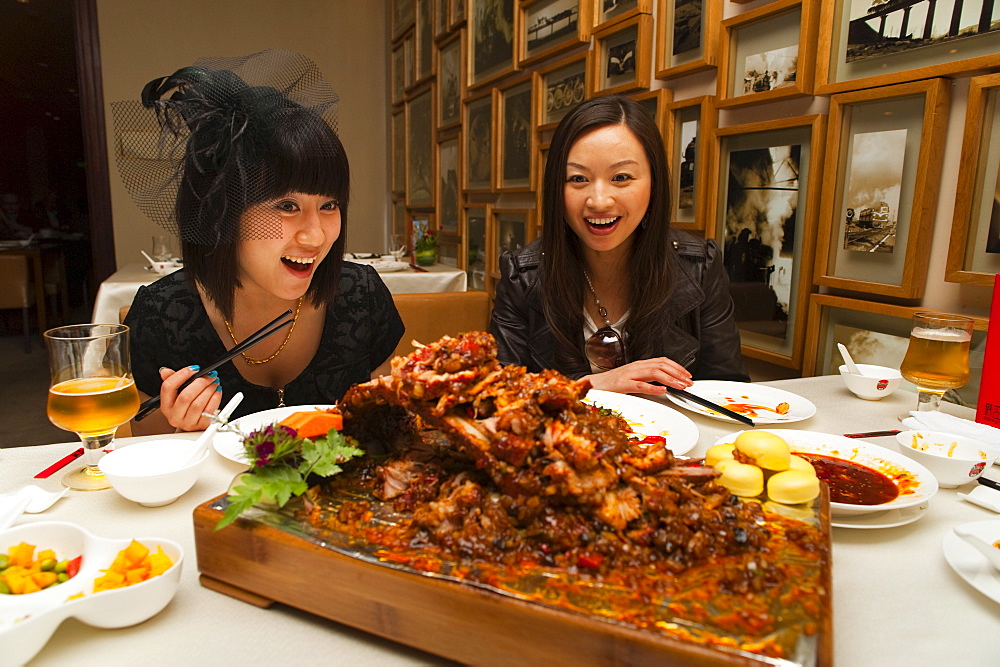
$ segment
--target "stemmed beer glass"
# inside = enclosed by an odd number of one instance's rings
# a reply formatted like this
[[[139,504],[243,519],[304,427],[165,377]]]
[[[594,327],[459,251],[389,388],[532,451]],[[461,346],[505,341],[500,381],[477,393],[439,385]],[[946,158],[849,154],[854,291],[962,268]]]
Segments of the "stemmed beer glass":
[[[111,487],[97,466],[103,450],[111,445],[117,428],[131,419],[139,409],[139,398],[130,369],[128,326],[115,324],[88,324],[66,326],[48,330],[44,334],[48,351],[51,377],[47,405],[47,414],[51,422],[59,428],[76,433],[84,445],[85,466],[66,474],[62,480],[63,485],[80,490],[97,490]]]
[[[970,375],[969,364],[969,353],[974,323],[972,319],[954,315],[922,312],[914,314],[908,348],[900,368],[903,377],[918,387],[918,411],[938,411],[941,398],[947,390],[960,387],[967,383]],[[908,412],[900,418],[909,417]]]

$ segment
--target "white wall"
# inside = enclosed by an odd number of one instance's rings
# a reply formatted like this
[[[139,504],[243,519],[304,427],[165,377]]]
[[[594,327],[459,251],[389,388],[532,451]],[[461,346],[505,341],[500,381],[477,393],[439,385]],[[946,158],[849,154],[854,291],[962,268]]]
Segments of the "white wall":
[[[136,207],[122,184],[114,159],[111,102],[138,98],[143,85],[157,77],[167,75],[203,56],[240,56],[275,47],[297,51],[312,59],[340,96],[339,130],[352,167],[352,195],[349,216],[348,249],[382,249],[388,216],[387,123],[387,18],[384,3],[338,0],[97,0],[106,121],[109,144],[111,193],[117,264],[141,261],[140,250],[149,251],[152,236],[161,230]]]

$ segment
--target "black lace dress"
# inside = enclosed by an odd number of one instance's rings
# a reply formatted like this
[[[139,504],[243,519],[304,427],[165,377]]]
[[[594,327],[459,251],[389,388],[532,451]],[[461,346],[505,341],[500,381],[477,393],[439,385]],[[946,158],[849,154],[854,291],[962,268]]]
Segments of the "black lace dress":
[[[323,333],[317,353],[301,374],[284,387],[284,405],[324,404],[335,403],[354,384],[368,380],[372,371],[388,358],[401,338],[404,328],[389,291],[372,267],[344,262],[339,294],[335,302],[328,305]],[[198,294],[181,269],[139,290],[124,321],[131,329],[130,338],[132,369],[137,388],[149,396],[158,395],[161,382],[158,369],[162,367],[176,369],[195,364],[204,367],[224,355],[226,348],[213,328]],[[272,388],[252,384],[243,377],[231,362],[218,368],[224,403],[241,390],[245,397],[231,418],[279,407],[279,393]]]

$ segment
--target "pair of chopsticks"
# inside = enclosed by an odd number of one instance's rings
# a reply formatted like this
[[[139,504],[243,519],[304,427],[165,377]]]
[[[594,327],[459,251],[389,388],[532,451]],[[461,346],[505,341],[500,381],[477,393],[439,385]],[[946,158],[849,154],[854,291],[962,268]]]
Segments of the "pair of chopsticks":
[[[427,269],[425,269],[413,263],[409,265],[414,271],[419,272],[427,272]]]
[[[228,350],[224,356],[201,370],[195,375],[182,384],[178,391],[182,390],[195,380],[206,375],[275,333],[293,322],[295,318],[290,318],[293,311],[289,309],[248,337],[241,343]],[[140,422],[160,405],[160,397],[157,395],[141,403],[139,410],[134,419]]]
[[[666,386],[666,390],[673,395],[698,404],[744,424],[755,427],[755,423],[750,418],[721,406],[698,395],[677,388]],[[665,386],[657,382],[651,383],[660,386]]]

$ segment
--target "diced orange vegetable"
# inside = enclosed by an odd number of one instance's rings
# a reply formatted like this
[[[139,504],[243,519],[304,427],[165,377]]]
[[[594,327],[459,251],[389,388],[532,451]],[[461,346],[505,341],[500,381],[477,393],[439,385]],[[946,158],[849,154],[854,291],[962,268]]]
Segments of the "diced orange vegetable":
[[[31,545],[24,542],[21,543],[8,549],[8,554],[11,565],[18,565],[24,567],[30,567],[35,559],[33,557],[35,545]]]
[[[99,592],[119,588],[136,584],[163,573],[173,565],[172,561],[163,551],[161,546],[157,546],[157,550],[154,554],[144,545],[134,540],[127,547],[119,552],[109,567],[102,576],[96,578],[94,582],[94,592]]]
[[[125,557],[130,564],[134,565],[141,562],[149,553],[149,549],[147,547],[133,539],[129,545],[124,551]]]
[[[32,572],[32,578],[39,588],[45,588],[55,583],[57,579],[57,575],[55,572],[47,571]]]
[[[336,412],[317,410],[305,412],[296,412],[283,419],[279,424],[295,429],[299,437],[312,438],[326,435],[332,429],[340,430],[343,425],[342,415]]]
[[[157,553],[151,554],[148,558],[150,569],[149,576],[155,576],[161,574],[171,567],[173,563],[167,555],[163,553],[162,548],[158,548]]]
[[[51,549],[45,549],[38,551],[36,559],[35,552],[36,546],[24,542],[7,548],[7,566],[0,575],[0,580],[6,587],[1,589],[5,593],[17,595],[30,593],[59,584],[59,574],[55,571],[56,553]]]
[[[39,551],[37,557],[37,561],[42,562],[48,560],[56,560],[55,552],[50,549],[44,549],[46,550]]]

